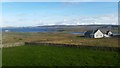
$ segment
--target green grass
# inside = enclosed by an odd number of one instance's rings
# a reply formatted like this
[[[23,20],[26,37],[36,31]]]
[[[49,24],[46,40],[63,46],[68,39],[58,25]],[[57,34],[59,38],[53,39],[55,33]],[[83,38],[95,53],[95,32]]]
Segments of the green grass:
[[[0,47],[0,67],[2,67],[2,49]]]
[[[3,48],[3,66],[87,66],[85,65],[90,66],[105,66],[109,65],[110,66],[115,65],[119,65],[120,63],[118,63],[119,56],[118,52],[110,51],[106,51],[94,50],[87,48],[88,49],[84,48],[76,48],[64,47],[48,46],[33,46],[25,45],[27,46],[22,46],[7,48]]]

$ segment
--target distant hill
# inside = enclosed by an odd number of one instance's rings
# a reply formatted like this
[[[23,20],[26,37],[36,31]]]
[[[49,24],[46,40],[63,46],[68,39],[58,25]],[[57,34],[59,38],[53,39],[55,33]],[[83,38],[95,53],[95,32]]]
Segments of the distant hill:
[[[107,29],[105,28],[110,29],[115,29],[119,27],[120,27],[120,25],[52,25],[50,26],[35,26],[38,27],[51,27],[62,28],[60,27],[65,28],[69,27],[73,28],[71,27],[77,27],[75,28],[79,27],[83,28],[94,29],[104,28]]]
[[[120,25],[52,25],[50,26],[37,26],[23,27],[5,27],[1,30],[5,31],[3,30],[7,30],[12,29],[10,30],[16,29],[20,29],[18,30],[24,29],[28,29],[26,30],[31,29],[33,29],[39,31],[42,27],[42,31],[44,28],[44,30],[49,29],[51,29],[52,32],[52,30],[61,32],[65,31],[70,32],[81,32],[89,30],[93,30],[100,29],[104,31],[111,30],[113,32],[120,32],[119,28],[120,26]]]

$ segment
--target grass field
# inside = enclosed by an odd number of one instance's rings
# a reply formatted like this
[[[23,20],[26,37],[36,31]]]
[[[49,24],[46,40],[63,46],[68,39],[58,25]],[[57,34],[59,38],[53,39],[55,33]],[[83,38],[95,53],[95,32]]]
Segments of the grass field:
[[[119,55],[119,53],[114,51],[107,51],[93,50],[88,48],[86,49],[82,48],[84,49],[77,48],[63,47],[49,46],[45,46],[39,45],[41,46],[36,46],[32,45],[34,46],[24,45],[26,46],[21,46],[8,48],[4,48],[3,51],[3,66],[109,66],[120,65],[120,63],[118,62],[120,58]]]
[[[86,38],[81,35],[77,34],[78,35],[68,33],[66,32],[54,32],[56,33],[52,32],[54,33],[3,33],[3,45],[4,43],[8,43],[23,42],[47,42],[52,43],[67,44],[71,44],[82,45],[97,46],[104,46],[115,47],[119,47],[118,44],[118,40],[120,39],[116,38],[103,38],[99,39],[91,38]]]
[[[28,46],[30,45],[24,45],[26,46],[22,46],[3,48],[3,63],[2,61],[3,66],[109,66],[120,65],[119,60],[120,60],[119,53],[115,51],[107,51],[95,50],[88,48],[75,48],[65,47],[47,46],[40,45],[38,46],[34,45]],[[100,38],[102,39],[86,38],[82,36],[84,35],[72,34],[65,32],[61,32],[43,33],[25,33],[9,32],[7,33],[3,33],[3,44],[6,44],[20,42],[41,42],[65,44],[83,45],[96,46],[102,46],[115,47],[119,47],[118,42],[119,38]]]
[[[0,47],[0,67],[2,67],[2,49]]]

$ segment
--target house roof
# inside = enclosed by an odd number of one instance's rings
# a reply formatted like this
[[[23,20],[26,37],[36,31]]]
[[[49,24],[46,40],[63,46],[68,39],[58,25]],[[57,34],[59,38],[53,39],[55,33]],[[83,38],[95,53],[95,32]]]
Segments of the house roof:
[[[96,33],[99,29],[95,29],[97,30],[89,30],[84,33],[86,34],[92,34]],[[103,33],[101,30],[100,31]]]

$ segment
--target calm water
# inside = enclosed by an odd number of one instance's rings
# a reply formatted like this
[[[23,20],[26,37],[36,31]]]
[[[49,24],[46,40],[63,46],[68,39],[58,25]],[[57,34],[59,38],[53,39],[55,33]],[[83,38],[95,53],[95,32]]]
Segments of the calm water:
[[[70,32],[70,34],[79,34],[84,35],[84,32]]]
[[[33,27],[35,28],[31,27],[33,28],[28,27],[25,27],[21,28],[2,28],[2,32],[57,32],[57,29],[56,28],[46,27]],[[69,34],[82,34],[83,36],[84,32],[69,32]],[[120,36],[120,33],[113,33],[114,35],[118,35],[119,34]],[[0,29],[0,31],[1,31],[1,30]]]
[[[47,28],[41,27],[37,27],[35,28],[3,28],[2,31],[5,32],[55,32],[56,31],[55,28]]]
[[[47,28],[43,27],[40,27],[36,28],[3,28],[2,31],[5,32],[57,32],[56,28]],[[84,32],[68,32],[71,34],[84,34]]]

